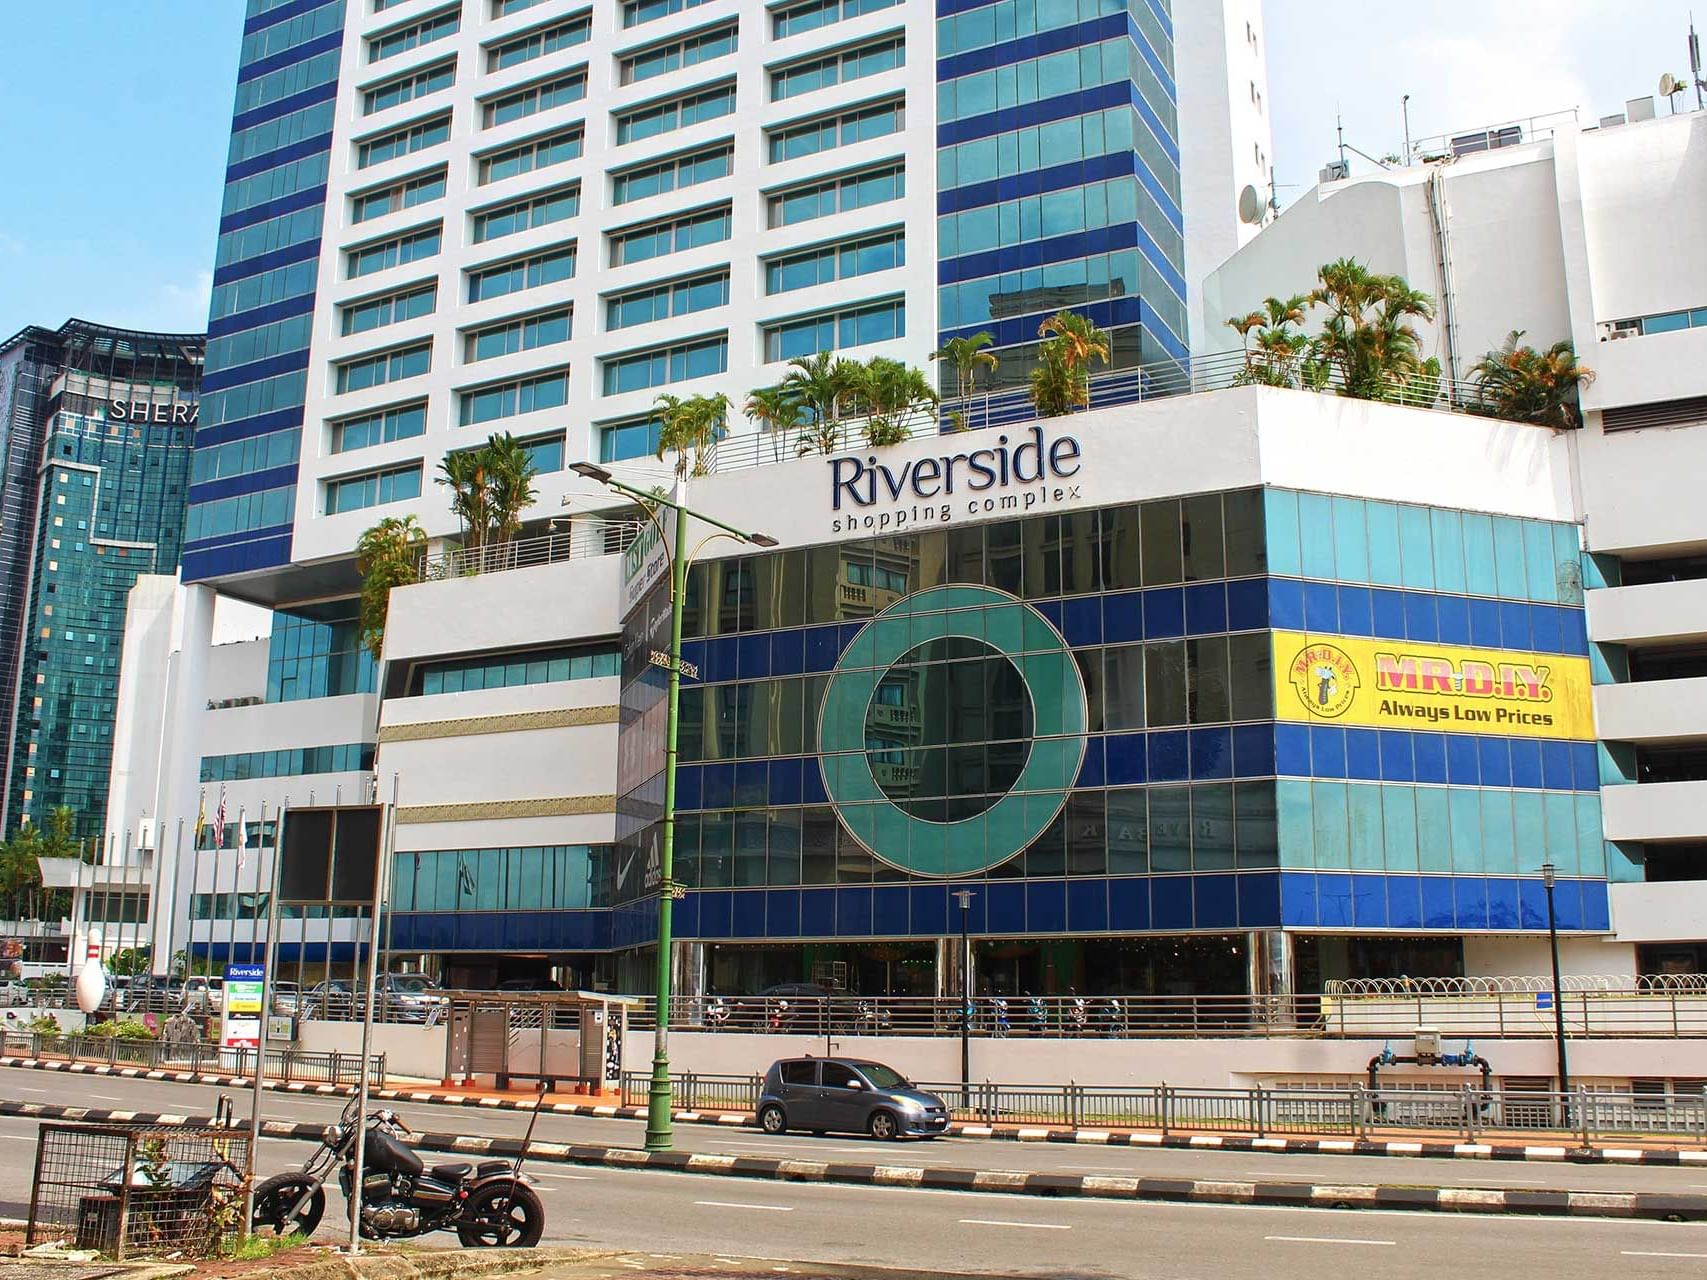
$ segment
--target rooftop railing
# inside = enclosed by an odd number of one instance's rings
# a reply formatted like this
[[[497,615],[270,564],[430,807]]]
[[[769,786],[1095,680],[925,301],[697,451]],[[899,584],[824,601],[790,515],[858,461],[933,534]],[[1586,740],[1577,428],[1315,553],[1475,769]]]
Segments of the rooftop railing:
[[[620,553],[628,547],[642,527],[639,521],[579,517],[558,521],[563,527],[543,535],[473,548],[457,548],[421,558],[419,581],[438,581],[549,564],[567,560]]]
[[[1182,361],[1171,360],[1091,374],[1089,381],[1089,403],[1076,413],[1255,384],[1315,390],[1327,395],[1344,395],[1345,379],[1337,366],[1327,370],[1323,384],[1306,388],[1300,362],[1235,351]],[[827,430],[733,431],[701,453],[700,466],[705,473],[721,473],[777,463],[815,454],[828,456],[867,449],[866,417],[848,417]],[[965,397],[945,397],[936,410],[919,410],[899,422],[908,439],[958,431],[1026,424],[1040,419],[1026,385],[984,390]],[[1479,385],[1472,381],[1420,374],[1386,387],[1379,401],[1414,408],[1472,413],[1481,400]]]

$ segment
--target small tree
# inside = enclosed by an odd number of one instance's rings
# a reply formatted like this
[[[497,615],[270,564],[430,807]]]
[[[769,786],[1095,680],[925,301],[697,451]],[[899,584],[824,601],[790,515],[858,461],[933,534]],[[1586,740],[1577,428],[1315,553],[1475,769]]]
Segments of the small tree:
[[[516,537],[522,526],[521,514],[537,501],[537,492],[532,483],[539,470],[530,452],[509,433],[499,433],[490,437],[485,447],[478,451],[486,480],[485,506],[489,523],[485,541],[493,545],[504,546]]]
[[[376,662],[381,658],[391,589],[419,581],[420,558],[426,547],[426,534],[414,515],[403,517],[386,517],[363,533],[356,547],[357,568],[362,577],[359,617],[363,641]]]
[[[787,451],[790,433],[800,426],[803,416],[802,406],[795,394],[783,385],[755,389],[750,393],[742,409],[749,419],[761,425],[772,437],[773,446]]]
[[[856,365],[857,374],[852,380],[852,399],[866,418],[864,431],[867,445],[877,447],[898,443],[910,437],[911,422],[916,415],[933,412],[940,398],[923,371],[888,357],[877,356],[862,365]]]
[[[1092,360],[1109,361],[1111,346],[1109,335],[1080,313],[1064,310],[1044,319],[1039,328],[1039,336],[1045,339],[1038,348],[1038,361],[1030,373],[1031,397],[1040,416],[1057,416],[1091,405],[1089,370]]]
[[[835,452],[839,442],[839,425],[845,402],[853,388],[858,366],[853,362],[833,357],[828,351],[808,357],[797,357],[789,361],[790,370],[780,385],[795,397],[806,417],[799,453],[817,452],[827,454]]]
[[[952,363],[956,371],[956,397],[964,401],[974,392],[977,372],[981,369],[985,371],[987,379],[994,374],[999,365],[999,358],[995,352],[986,349],[995,341],[990,333],[982,331],[974,335],[950,339],[929,357],[933,362],[941,360]]]
[[[1270,297],[1264,300],[1263,309],[1244,316],[1231,318],[1226,323],[1240,334],[1244,347],[1244,366],[1235,381],[1238,385],[1298,386],[1300,377],[1300,363],[1311,351],[1313,345],[1310,339],[1293,326],[1303,324],[1308,298],[1304,294],[1284,299]]]
[[[1520,343],[1525,331],[1513,330],[1502,347],[1485,354],[1472,369],[1479,394],[1471,409],[1483,415],[1571,430],[1581,425],[1580,389],[1594,381],[1595,372],[1579,363],[1570,340],[1561,340],[1544,351]]]
[[[1344,258],[1320,267],[1317,288],[1308,295],[1309,303],[1325,307],[1328,313],[1320,337],[1316,339],[1316,351],[1339,372],[1341,393],[1354,398],[1380,400],[1399,398],[1394,394],[1422,370],[1421,338],[1412,320],[1432,320],[1435,310],[1432,297],[1411,287],[1403,276],[1375,273],[1354,259]]]
[[[447,454],[440,462],[440,474],[434,482],[450,489],[450,505],[461,526],[463,547],[472,551],[483,545],[492,522],[489,504],[490,492],[486,470],[486,457],[483,449],[464,449]]]
[[[669,451],[676,454],[675,472],[679,478],[707,474],[708,466],[705,454],[724,430],[731,404],[726,394],[697,394],[684,398],[668,394],[659,395],[654,404],[654,413],[661,424],[657,456],[661,461]]]

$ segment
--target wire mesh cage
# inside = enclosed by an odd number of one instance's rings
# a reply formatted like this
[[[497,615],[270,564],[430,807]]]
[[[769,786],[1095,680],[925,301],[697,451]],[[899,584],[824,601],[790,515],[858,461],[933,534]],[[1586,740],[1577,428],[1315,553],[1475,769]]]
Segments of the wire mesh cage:
[[[220,1127],[164,1125],[41,1125],[27,1232],[28,1246],[61,1241],[114,1258],[168,1255],[209,1256],[241,1234],[245,1170],[250,1166],[248,1133]]]

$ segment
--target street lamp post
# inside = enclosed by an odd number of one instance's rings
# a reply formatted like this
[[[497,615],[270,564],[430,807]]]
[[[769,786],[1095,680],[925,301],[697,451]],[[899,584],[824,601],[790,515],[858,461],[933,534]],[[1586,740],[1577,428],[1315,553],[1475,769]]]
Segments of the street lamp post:
[[[569,468],[580,475],[639,502],[657,528],[669,558],[671,625],[667,670],[665,785],[661,822],[654,1058],[649,1092],[645,1150],[666,1151],[673,1147],[668,1040],[668,1027],[672,988],[673,902],[682,889],[674,880],[673,868],[681,650],[687,567],[701,546],[719,536],[762,547],[776,547],[776,539],[761,533],[745,532],[660,495],[630,486],[615,479],[607,469],[580,461]],[[692,550],[687,551],[686,530],[690,516],[716,530]],[[668,536],[656,512],[662,506],[675,511],[673,538]]]
[[[1570,1108],[1569,1103],[1570,1080],[1568,1070],[1565,1022],[1562,1005],[1561,978],[1555,899],[1556,868],[1550,859],[1542,864],[1541,873],[1546,899],[1552,975],[1552,999],[1554,1019],[1558,1083],[1559,1090],[1564,1101],[1562,1107],[1565,1123],[1569,1123]]]
[[[953,895],[960,905],[961,936],[960,963],[962,1004],[960,1017],[961,1067],[963,1098],[969,1106],[970,1068],[970,1033],[972,1018],[972,969],[969,936],[969,913],[974,891],[960,888]]]

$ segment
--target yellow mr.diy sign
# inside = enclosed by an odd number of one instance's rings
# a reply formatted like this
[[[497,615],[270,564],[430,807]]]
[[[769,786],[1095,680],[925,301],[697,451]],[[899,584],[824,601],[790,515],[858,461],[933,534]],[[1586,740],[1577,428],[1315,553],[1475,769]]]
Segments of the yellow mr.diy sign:
[[[1589,661],[1582,657],[1278,631],[1273,633],[1276,710],[1281,720],[1387,728],[1416,729],[1591,741],[1594,737]]]

